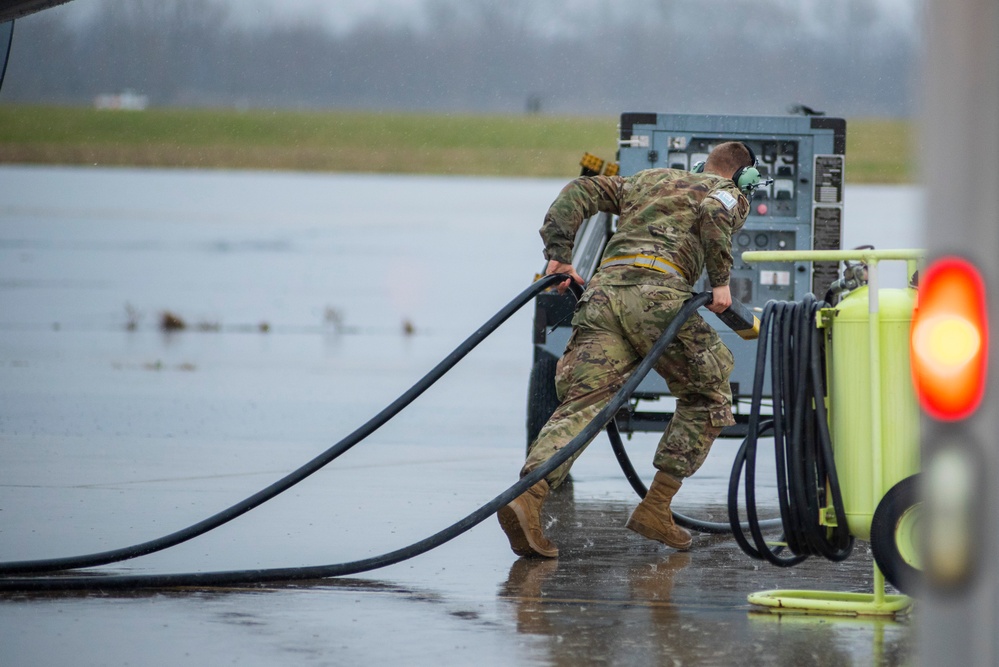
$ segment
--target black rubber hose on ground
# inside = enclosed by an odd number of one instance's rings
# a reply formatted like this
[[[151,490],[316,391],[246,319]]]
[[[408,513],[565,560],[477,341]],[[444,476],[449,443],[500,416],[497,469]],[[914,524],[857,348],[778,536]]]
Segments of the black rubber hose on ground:
[[[622,471],[636,493],[639,497],[644,498],[647,492],[647,488],[636,471],[626,451],[616,422],[613,420],[607,424],[606,430],[613,451]],[[677,524],[689,530],[710,534],[728,534],[733,531],[730,522],[710,522],[687,516],[674,510],[672,514]],[[778,528],[783,524],[780,518],[765,520],[759,522],[760,527],[764,529]],[[748,521],[742,524],[744,530],[749,528]]]
[[[0,592],[33,592],[48,591],[141,589],[175,587],[200,587],[248,585],[316,579],[349,575],[385,567],[415,557],[459,536],[487,518],[560,466],[594,438],[626,403],[688,318],[700,307],[710,301],[711,293],[706,292],[695,295],[685,302],[676,316],[621,388],[587,426],[552,458],[471,514],[433,535],[406,547],[381,555],[361,560],[337,564],[288,568],[170,574],[69,577],[11,578],[0,579]]]
[[[852,551],[854,539],[849,533],[835,466],[825,407],[825,373],[820,334],[816,327],[816,314],[824,305],[809,294],[802,302],[768,302],[764,308],[758,345],[748,435],[736,456],[729,483],[729,517],[734,537],[742,550],[750,556],[783,567],[796,565],[811,555],[821,555],[833,561],[844,560]],[[755,478],[757,439],[764,431],[773,429],[777,475],[778,498],[787,548],[795,555],[787,557],[779,556],[781,548],[771,548],[766,542],[756,513]],[[771,421],[761,423],[759,414],[767,365],[768,340],[771,354],[771,382],[774,415]],[[747,520],[753,543],[745,536],[738,514],[738,493],[743,471]],[[819,515],[831,502],[838,525],[834,528],[820,524]]]
[[[414,385],[371,419],[334,445],[305,464],[253,495],[195,524],[156,539],[130,546],[107,551],[70,557],[0,563],[0,575],[36,574],[63,570],[98,566],[122,561],[153,553],[175,546],[219,527],[264,503],[302,481],[328,464],[374,432],[402,410],[431,386],[505,321],[539,293],[557,283],[570,277],[564,274],[555,274],[541,278],[523,291],[491,318]],[[578,299],[582,289],[572,282],[573,292]]]

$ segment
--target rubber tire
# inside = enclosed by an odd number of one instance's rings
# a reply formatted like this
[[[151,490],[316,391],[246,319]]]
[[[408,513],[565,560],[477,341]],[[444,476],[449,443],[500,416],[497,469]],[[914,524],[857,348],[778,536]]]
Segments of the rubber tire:
[[[530,447],[543,427],[560,403],[555,390],[555,376],[558,359],[548,354],[542,354],[533,366],[530,374],[527,407],[527,438],[526,447]]]
[[[922,570],[905,559],[898,543],[898,531],[904,517],[907,521],[902,525],[910,528],[906,533],[911,532],[912,512],[920,512],[921,501],[917,493],[918,475],[913,475],[895,484],[885,495],[879,503],[873,516],[871,527],[871,546],[874,559],[887,581],[904,594],[911,595],[916,591]],[[909,543],[906,551],[917,548],[917,544]]]

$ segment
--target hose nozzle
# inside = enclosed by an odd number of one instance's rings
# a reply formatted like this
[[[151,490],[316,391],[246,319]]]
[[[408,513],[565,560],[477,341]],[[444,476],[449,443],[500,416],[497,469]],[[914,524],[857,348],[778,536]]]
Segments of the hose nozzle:
[[[733,298],[732,302],[728,309],[717,315],[719,319],[735,332],[742,338],[746,340],[754,340],[758,338],[760,330],[760,321],[749,308],[737,300]]]

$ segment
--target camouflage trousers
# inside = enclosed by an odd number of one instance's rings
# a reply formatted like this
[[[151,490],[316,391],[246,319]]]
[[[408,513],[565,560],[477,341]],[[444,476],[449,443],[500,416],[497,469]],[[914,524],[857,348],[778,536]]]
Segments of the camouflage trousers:
[[[591,286],[582,297],[573,321],[574,328],[556,373],[556,390],[561,403],[532,444],[521,472],[522,476],[541,465],[572,440],[599,412],[619,389],[675,316],[690,294],[688,290],[659,285]],[[734,424],[729,378],[734,365],[734,358],[716,331],[694,312],[654,367],[666,381],[677,402],[675,413],[658,445],[653,461],[654,467],[679,479],[691,476],[704,461],[714,440],[725,426]],[[566,477],[578,453],[546,478],[552,487],[558,486]]]

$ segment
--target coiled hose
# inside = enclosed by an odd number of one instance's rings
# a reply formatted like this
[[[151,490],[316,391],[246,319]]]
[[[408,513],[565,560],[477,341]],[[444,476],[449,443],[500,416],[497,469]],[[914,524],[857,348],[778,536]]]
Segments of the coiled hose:
[[[38,592],[43,591],[147,589],[184,586],[203,587],[229,585],[247,585],[316,579],[354,574],[388,566],[422,554],[462,534],[487,518],[560,466],[597,435],[627,401],[693,312],[710,301],[711,293],[700,293],[689,299],[621,388],[589,424],[551,459],[469,515],[428,538],[392,552],[360,560],[336,564],[300,567],[169,574],[68,577],[9,577],[0,579],[0,591]],[[244,513],[289,488],[331,461],[372,432],[420,394],[513,313],[542,290],[569,277],[556,274],[543,278],[524,291],[407,392],[362,427],[302,467],[251,497],[195,525],[162,538],[131,547],[88,556],[1,564],[0,574],[48,571],[78,567],[114,562],[161,550],[195,537]]]
[[[738,544],[747,555],[784,567],[792,566],[812,555],[820,555],[832,561],[842,561],[850,555],[854,541],[848,530],[828,428],[825,404],[825,370],[821,336],[816,327],[816,314],[825,304],[808,293],[802,302],[768,302],[764,308],[758,345],[748,435],[736,456],[729,483],[729,516],[731,529]],[[764,538],[756,511],[755,482],[757,438],[769,430],[773,431],[776,458],[778,497],[786,546],[794,556],[780,556],[781,547],[771,548]],[[771,359],[771,380],[773,403],[773,419],[761,422],[760,414],[769,340]],[[738,514],[739,485],[743,470],[747,521],[752,542],[744,534]],[[820,517],[831,503],[837,524],[833,528],[820,524]]]

